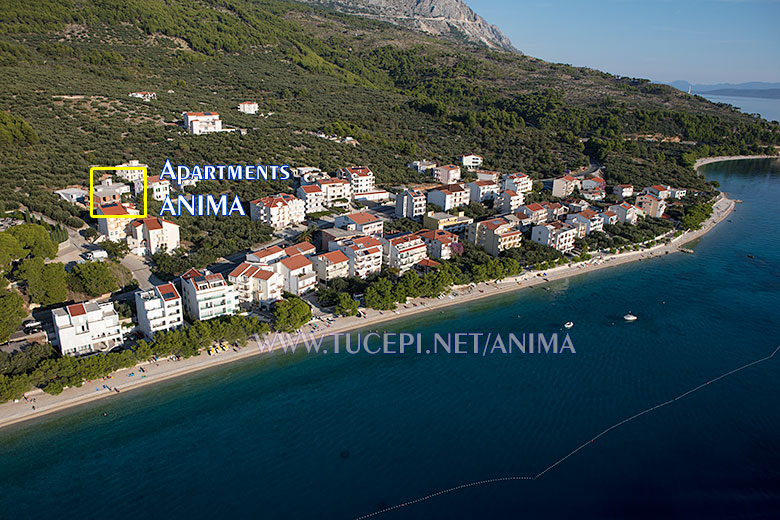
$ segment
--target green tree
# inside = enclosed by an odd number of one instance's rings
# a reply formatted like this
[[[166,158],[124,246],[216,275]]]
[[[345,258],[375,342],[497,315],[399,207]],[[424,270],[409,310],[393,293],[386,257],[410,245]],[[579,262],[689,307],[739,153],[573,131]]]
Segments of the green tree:
[[[18,294],[4,289],[0,289],[0,342],[7,341],[11,333],[18,329],[27,314],[24,307],[24,301]]]
[[[37,224],[22,224],[17,226],[12,227],[8,232],[15,236],[27,255],[35,257],[53,258],[57,254],[58,248],[52,241],[48,231],[45,227]]]
[[[117,290],[118,284],[108,264],[104,262],[87,262],[75,265],[67,279],[67,285],[72,291],[83,293],[89,296],[94,297]]]
[[[274,328],[279,331],[286,332],[293,332],[297,330],[312,319],[312,313],[309,304],[299,297],[288,294],[284,299],[275,303],[273,308],[274,322]]]
[[[367,307],[380,310],[391,310],[396,308],[395,301],[393,294],[393,287],[391,282],[386,278],[380,278],[368,287],[365,293],[365,302]]]
[[[0,267],[4,267],[8,265],[13,261],[18,260],[26,255],[26,253],[19,241],[13,234],[6,232],[0,232]]]
[[[20,266],[16,277],[26,284],[26,291],[31,301],[45,306],[66,301],[67,295],[66,272],[62,263],[56,262],[46,264],[41,257],[25,259]]]
[[[130,252],[127,243],[123,241],[113,241],[107,240],[100,243],[100,247],[107,252],[111,259],[121,259],[125,257]]]
[[[336,314],[339,314],[345,316],[354,316],[358,314],[358,302],[354,299],[347,293],[338,293],[337,300],[337,305],[335,310]]]

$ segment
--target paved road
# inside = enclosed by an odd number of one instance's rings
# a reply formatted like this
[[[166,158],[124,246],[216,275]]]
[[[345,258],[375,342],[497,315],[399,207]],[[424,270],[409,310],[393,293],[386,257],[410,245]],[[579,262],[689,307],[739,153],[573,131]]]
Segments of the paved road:
[[[138,281],[140,289],[149,289],[155,285],[159,285],[164,282],[152,274],[150,266],[143,258],[133,254],[129,254],[119,262],[130,270],[133,276]]]

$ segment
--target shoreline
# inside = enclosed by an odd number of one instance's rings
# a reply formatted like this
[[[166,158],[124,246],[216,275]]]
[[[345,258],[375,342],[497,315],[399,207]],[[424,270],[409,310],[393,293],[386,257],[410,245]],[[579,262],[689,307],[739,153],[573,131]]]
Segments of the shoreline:
[[[702,166],[720,162],[755,159],[780,159],[780,156],[776,155],[741,155],[737,156],[722,156],[702,158],[695,161],[694,170],[698,170]]]
[[[448,307],[484,299],[495,295],[504,294],[587,273],[623,264],[679,252],[684,245],[703,236],[726,218],[733,210],[736,202],[722,194],[715,202],[712,216],[703,224],[701,229],[685,233],[671,240],[670,244],[661,244],[642,250],[604,256],[585,262],[555,267],[544,271],[545,276],[538,276],[543,272],[524,273],[501,281],[485,282],[471,286],[454,286],[448,294],[439,299],[418,298],[399,305],[395,311],[382,311],[363,309],[364,317],[346,317],[336,318],[333,324],[320,329],[326,323],[320,319],[316,332],[328,335],[372,327],[378,324],[389,322]],[[261,351],[256,341],[250,339],[246,346],[236,352],[232,350],[210,357],[205,351],[194,357],[178,361],[166,359],[155,362],[144,362],[132,368],[119,370],[106,379],[86,382],[80,387],[67,388],[60,395],[49,395],[38,388],[24,394],[30,401],[22,400],[0,404],[0,429],[116,395],[113,391],[105,389],[103,385],[119,388],[122,393],[210,368],[261,355],[274,355],[278,347],[272,351]],[[314,332],[313,319],[307,326]],[[146,372],[139,373],[139,366]],[[319,314],[315,318],[328,314]]]

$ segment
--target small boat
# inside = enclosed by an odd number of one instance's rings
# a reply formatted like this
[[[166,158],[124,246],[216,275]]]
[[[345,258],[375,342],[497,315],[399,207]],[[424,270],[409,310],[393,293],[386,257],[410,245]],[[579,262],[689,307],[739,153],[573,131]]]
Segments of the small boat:
[[[754,255],[748,254],[748,256],[747,254],[748,258],[753,259],[755,258]]]
[[[684,253],[690,254],[694,254],[694,252],[692,249],[684,248],[680,248],[680,251]]]
[[[564,327],[567,329],[571,329],[574,325],[574,323],[570,321],[564,324]]]
[[[629,312],[628,314],[624,315],[624,320],[628,322],[633,322],[637,320],[639,318]]]

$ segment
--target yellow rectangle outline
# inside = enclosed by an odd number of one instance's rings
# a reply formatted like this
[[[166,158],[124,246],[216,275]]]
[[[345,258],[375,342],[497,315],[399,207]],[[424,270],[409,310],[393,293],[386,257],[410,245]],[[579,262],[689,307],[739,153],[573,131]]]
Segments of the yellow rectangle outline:
[[[89,203],[90,215],[93,218],[146,218],[148,210],[147,187],[147,167],[139,166],[115,166],[111,167],[90,167],[90,184],[89,188],[90,204]],[[130,214],[126,215],[98,215],[94,213],[94,171],[117,171],[119,170],[142,170],[144,187],[143,191],[144,211],[142,215],[134,215]]]

